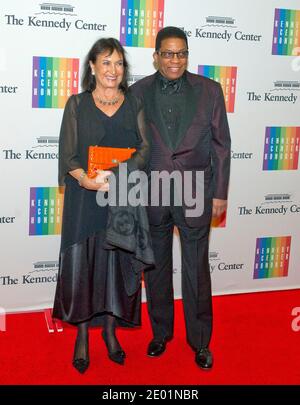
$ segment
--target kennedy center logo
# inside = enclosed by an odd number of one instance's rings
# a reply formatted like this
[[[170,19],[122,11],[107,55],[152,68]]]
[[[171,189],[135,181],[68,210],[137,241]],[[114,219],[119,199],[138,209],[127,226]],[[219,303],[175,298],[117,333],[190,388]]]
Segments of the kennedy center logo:
[[[288,276],[288,270],[290,254],[291,242],[291,236],[286,236],[282,237],[269,237],[257,238],[256,243],[255,261],[254,268],[254,279],[264,278],[283,277]]]
[[[236,87],[237,67],[233,66],[222,66],[202,65],[198,65],[198,74],[216,81],[220,83],[222,87],[224,95],[226,107],[227,112],[230,113],[234,112],[234,105],[235,101]]]
[[[64,195],[58,187],[32,187],[30,190],[29,229],[29,235],[59,235],[61,232],[63,201]]]
[[[78,94],[78,88],[79,59],[51,57],[42,57],[34,56],[33,59],[32,84],[32,108],[63,108],[68,98],[73,94]]]
[[[297,170],[298,168],[300,137],[300,127],[266,127],[264,151],[263,164],[263,170]]]
[[[272,54],[274,55],[293,55],[293,49],[300,46],[300,10],[281,9],[275,8],[274,25],[273,31]]]
[[[125,46],[137,47],[154,48],[155,46],[155,39],[158,31],[163,28],[164,16],[164,0],[122,0],[121,7],[120,30],[120,43]]]

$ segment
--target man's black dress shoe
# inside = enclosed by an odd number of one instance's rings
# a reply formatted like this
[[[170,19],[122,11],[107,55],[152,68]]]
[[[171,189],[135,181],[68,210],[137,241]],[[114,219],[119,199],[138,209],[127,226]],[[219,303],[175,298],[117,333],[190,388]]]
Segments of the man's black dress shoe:
[[[162,340],[154,339],[149,343],[149,344],[147,352],[147,355],[151,357],[156,357],[160,355],[165,352],[166,346],[166,339],[160,339]]]
[[[199,367],[205,370],[208,370],[212,368],[213,364],[213,358],[212,354],[208,348],[203,348],[196,351],[195,360],[195,361]]]

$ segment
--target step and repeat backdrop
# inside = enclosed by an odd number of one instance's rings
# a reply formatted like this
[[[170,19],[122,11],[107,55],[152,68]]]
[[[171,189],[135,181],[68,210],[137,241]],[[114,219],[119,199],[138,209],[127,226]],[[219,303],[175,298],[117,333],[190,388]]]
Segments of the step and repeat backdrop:
[[[300,0],[254,0],[250,1],[230,0],[185,0],[73,0],[68,4],[50,3],[34,0],[11,0],[0,5],[0,162],[1,184],[0,216],[1,252],[0,281],[0,306],[7,312],[34,310],[51,307],[57,278],[63,199],[57,184],[58,135],[64,106],[69,95],[79,93],[83,61],[92,44],[100,37],[117,37],[126,48],[131,66],[130,82],[134,82],[154,71],[152,57],[155,37],[158,30],[167,25],[174,25],[182,28],[188,36],[190,52],[189,71],[220,81],[224,92],[232,138],[232,165],[228,209],[226,215],[212,222],[210,249],[210,261],[214,295],[258,291],[300,288],[300,189],[299,160],[300,124]],[[176,296],[180,298],[181,268],[178,235],[174,234],[174,287]]]

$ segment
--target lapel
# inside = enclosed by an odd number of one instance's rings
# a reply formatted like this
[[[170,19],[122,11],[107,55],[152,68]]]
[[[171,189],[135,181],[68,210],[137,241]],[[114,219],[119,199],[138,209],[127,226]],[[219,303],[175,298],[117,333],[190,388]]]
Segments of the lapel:
[[[185,107],[182,113],[182,117],[180,123],[179,130],[178,128],[179,134],[178,139],[174,149],[175,150],[178,148],[186,134],[193,120],[197,110],[197,100],[196,93],[193,87],[189,81],[188,79],[188,75],[187,75],[185,84],[186,88],[186,94]]]
[[[148,91],[144,93],[145,105],[147,110],[146,113],[149,119],[155,127],[160,136],[167,147],[171,150],[171,144],[169,139],[166,134],[167,134],[167,129],[164,122],[161,111],[158,107],[157,101],[156,96],[157,98],[157,83],[156,79],[159,73],[153,74],[153,79],[149,86]]]

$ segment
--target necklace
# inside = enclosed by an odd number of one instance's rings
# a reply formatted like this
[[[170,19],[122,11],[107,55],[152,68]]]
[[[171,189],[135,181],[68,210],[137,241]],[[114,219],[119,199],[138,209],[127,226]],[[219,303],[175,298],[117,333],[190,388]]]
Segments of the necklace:
[[[99,104],[106,105],[114,105],[118,103],[120,98],[120,95],[119,95],[113,99],[109,100],[105,100],[100,98],[100,97],[96,95],[96,98],[99,103]]]

